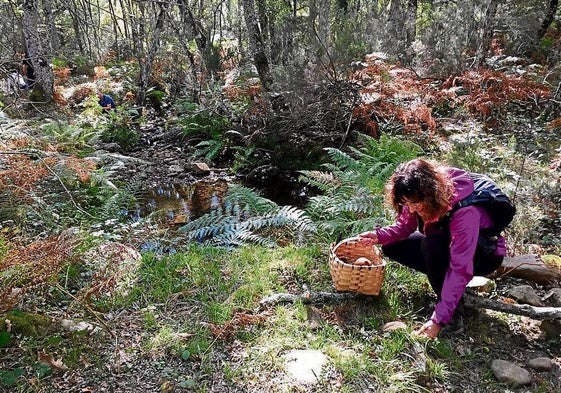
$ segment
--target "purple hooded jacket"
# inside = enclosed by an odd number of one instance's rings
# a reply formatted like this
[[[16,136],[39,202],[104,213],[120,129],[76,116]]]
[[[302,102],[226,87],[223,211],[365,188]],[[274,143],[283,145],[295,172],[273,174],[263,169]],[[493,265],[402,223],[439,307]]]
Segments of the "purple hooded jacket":
[[[455,309],[468,283],[473,277],[473,261],[480,229],[490,228],[493,223],[484,208],[476,206],[468,206],[458,210],[452,215],[449,226],[451,236],[450,251],[450,264],[445,277],[440,298],[431,317],[432,321],[441,325],[447,324],[452,318]],[[403,239],[415,232],[418,226],[417,216],[409,212],[405,206],[393,225],[376,229],[379,244],[384,245]],[[475,187],[467,171],[450,167],[446,169],[453,182],[455,190],[454,195],[450,203],[449,210],[459,201],[472,193]],[[436,222],[429,222],[424,224],[424,232],[427,236],[433,233],[442,233]],[[506,255],[505,239],[500,236],[496,253],[494,254],[502,256]]]

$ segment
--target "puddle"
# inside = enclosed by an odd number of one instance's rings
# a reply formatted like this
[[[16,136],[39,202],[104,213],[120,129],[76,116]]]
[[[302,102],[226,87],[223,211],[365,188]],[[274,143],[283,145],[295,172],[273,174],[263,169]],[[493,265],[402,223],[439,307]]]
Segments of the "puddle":
[[[130,213],[134,222],[153,214],[157,214],[168,223],[181,225],[201,216],[213,209],[221,206],[229,186],[229,182],[224,179],[204,179],[191,184],[165,184],[144,190],[137,198],[139,203],[137,209]],[[309,196],[309,189],[296,182],[282,181],[277,179],[269,182],[269,186],[258,193],[264,197],[270,199],[281,206],[288,205],[302,207]],[[250,184],[245,186],[253,188]]]
[[[176,224],[185,224],[190,220],[201,216],[211,210],[220,206],[228,189],[228,182],[222,178],[215,180],[204,180],[188,185],[174,184],[160,185],[154,188],[147,190],[138,197],[139,207],[133,214],[133,219],[139,219],[154,213],[159,213],[164,215],[169,222]]]

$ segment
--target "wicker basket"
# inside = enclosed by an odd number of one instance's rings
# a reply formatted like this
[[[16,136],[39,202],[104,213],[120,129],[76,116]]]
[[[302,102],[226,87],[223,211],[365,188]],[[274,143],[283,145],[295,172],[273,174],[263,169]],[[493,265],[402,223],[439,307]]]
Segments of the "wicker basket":
[[[386,262],[382,258],[381,253],[377,247],[373,246],[368,246],[363,243],[357,238],[348,238],[335,245],[331,245],[329,253],[329,265],[331,276],[337,291],[346,291],[355,292],[367,295],[378,295],[380,291],[384,278]],[[369,266],[357,266],[352,264],[358,257],[367,257],[373,264]]]

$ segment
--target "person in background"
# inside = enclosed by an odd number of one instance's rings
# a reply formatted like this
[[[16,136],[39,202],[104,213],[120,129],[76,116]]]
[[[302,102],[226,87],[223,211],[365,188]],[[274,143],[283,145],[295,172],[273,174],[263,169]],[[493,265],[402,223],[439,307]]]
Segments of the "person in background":
[[[98,102],[101,107],[102,107],[104,112],[106,113],[116,108],[116,105],[114,101],[110,95],[104,94],[102,90],[98,88],[97,95],[99,100]]]
[[[21,65],[21,71],[24,77],[25,77],[27,88],[32,89],[35,83],[36,79],[35,72],[31,59],[27,53],[26,51],[26,53],[23,57]]]
[[[500,266],[506,253],[505,239],[499,236],[496,249],[491,253],[485,253],[478,245],[478,238],[480,230],[493,227],[492,220],[484,208],[479,206],[467,206],[457,210],[450,217],[448,213],[456,203],[474,192],[474,184],[469,172],[420,159],[414,159],[400,165],[389,179],[386,188],[386,200],[397,213],[396,221],[391,225],[362,233],[357,236],[367,244],[380,244],[383,252],[387,257],[427,275],[430,284],[437,297],[437,303],[431,317],[415,333],[420,336],[436,338],[444,326],[449,325],[449,329],[458,331],[462,329],[464,312],[463,303],[463,294],[467,285],[474,275],[488,275]]]
[[[24,77],[16,70],[11,70],[6,79],[7,81],[8,91],[14,93],[18,91],[16,90],[23,89],[27,89],[28,87],[27,83],[25,81]]]

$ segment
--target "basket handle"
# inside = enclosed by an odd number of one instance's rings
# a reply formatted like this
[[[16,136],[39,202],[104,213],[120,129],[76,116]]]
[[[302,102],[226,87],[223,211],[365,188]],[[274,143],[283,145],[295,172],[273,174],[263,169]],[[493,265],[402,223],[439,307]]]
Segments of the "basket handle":
[[[348,238],[347,238],[340,241],[340,242],[333,246],[333,251],[335,251],[341,244],[346,242],[353,241],[359,242],[361,239],[360,237],[356,236]],[[373,250],[375,247],[374,243],[372,246]]]

